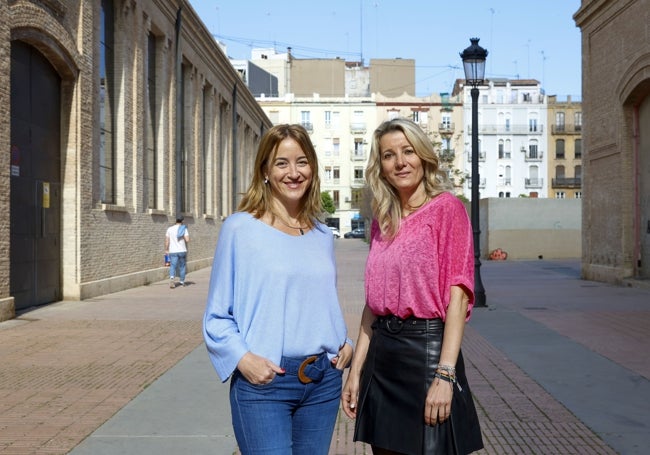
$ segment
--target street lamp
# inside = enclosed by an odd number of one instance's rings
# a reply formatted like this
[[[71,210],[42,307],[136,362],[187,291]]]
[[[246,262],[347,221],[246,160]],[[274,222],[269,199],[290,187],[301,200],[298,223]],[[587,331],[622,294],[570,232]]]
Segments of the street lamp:
[[[473,231],[475,284],[474,290],[476,307],[487,307],[485,291],[481,278],[480,269],[481,265],[480,258],[480,234],[479,211],[479,179],[478,120],[478,103],[479,91],[478,86],[483,83],[485,71],[485,63],[488,51],[478,45],[479,38],[470,38],[471,45],[460,54],[463,62],[466,83],[471,86],[472,109],[471,134],[472,138],[471,147],[471,222]]]

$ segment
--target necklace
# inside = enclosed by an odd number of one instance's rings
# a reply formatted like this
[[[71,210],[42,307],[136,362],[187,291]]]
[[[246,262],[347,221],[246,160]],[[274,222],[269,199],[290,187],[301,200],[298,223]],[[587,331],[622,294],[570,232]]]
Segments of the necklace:
[[[280,216],[276,215],[276,218],[285,226],[291,229],[295,229],[299,231],[300,233],[300,235],[304,235],[304,230],[305,228],[301,226],[292,226],[284,221]]]
[[[425,195],[423,200],[420,204],[412,206],[411,205],[407,203],[405,207],[404,206],[402,210],[404,214],[404,216],[408,216],[409,215],[420,208],[426,203],[430,200],[428,196],[426,195]]]

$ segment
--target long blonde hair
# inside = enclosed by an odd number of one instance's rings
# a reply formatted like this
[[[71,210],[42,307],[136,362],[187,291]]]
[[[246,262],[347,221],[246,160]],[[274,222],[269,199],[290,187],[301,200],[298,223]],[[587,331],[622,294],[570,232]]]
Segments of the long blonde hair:
[[[274,126],[267,131],[262,138],[257,153],[252,180],[239,205],[237,210],[252,213],[256,218],[260,218],[268,212],[274,217],[273,208],[273,197],[270,186],[264,182],[265,176],[268,172],[268,168],[276,156],[278,146],[285,138],[292,138],[298,143],[305,154],[312,172],[311,182],[301,201],[302,205],[297,220],[300,224],[306,226],[310,229],[314,226],[315,221],[322,212],[322,205],[320,191],[320,181],[318,173],[318,161],[316,153],[307,131],[301,125],[293,124],[283,124]]]
[[[372,193],[372,207],[373,215],[377,219],[382,235],[388,238],[394,238],[399,229],[402,216],[402,207],[398,192],[382,175],[380,140],[386,134],[392,132],[402,132],[422,162],[424,189],[428,198],[432,198],[443,192],[451,190],[452,186],[446,173],[439,169],[439,160],[433,148],[433,144],[419,126],[406,118],[396,118],[384,122],[374,131],[370,155],[366,171],[366,178]]]

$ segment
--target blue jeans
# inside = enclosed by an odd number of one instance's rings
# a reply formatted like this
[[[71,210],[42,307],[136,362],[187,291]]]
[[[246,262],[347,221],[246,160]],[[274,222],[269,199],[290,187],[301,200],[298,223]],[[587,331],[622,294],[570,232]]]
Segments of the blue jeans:
[[[322,377],[304,385],[297,377],[297,368],[305,358],[295,359],[282,358],[281,366],[287,370],[285,374],[275,376],[270,383],[263,385],[252,385],[237,370],[231,379],[230,397],[233,427],[240,451],[244,455],[328,455],[340,400],[342,381],[342,371],[334,368],[324,353],[316,362],[304,370],[309,377]]]
[[[178,265],[179,271],[179,277],[181,282],[185,282],[186,270],[186,252],[181,252],[179,253],[169,253],[170,260],[170,264],[169,275],[172,280],[175,276],[175,273]]]

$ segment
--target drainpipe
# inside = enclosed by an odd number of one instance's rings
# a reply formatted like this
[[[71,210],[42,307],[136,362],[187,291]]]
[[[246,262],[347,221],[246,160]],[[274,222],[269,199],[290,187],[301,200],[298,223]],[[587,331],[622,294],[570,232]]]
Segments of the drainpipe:
[[[175,175],[175,211],[177,215],[182,209],[182,180],[181,172],[183,145],[184,140],[183,135],[183,126],[181,120],[183,117],[183,98],[182,75],[182,54],[180,45],[181,37],[182,13],[182,2],[177,11],[175,27],[175,45],[176,59],[175,66],[176,88],[176,111],[175,134],[176,141],[175,148],[175,166],[176,170]]]
[[[232,145],[232,197],[231,202],[233,212],[237,206],[238,182],[239,178],[238,173],[239,165],[238,167],[237,154],[238,143],[237,136],[238,127],[237,120],[237,82],[234,83],[232,94],[232,138],[233,136]]]
[[[635,226],[634,241],[634,256],[636,259],[633,269],[635,278],[641,275],[640,271],[642,267],[647,267],[648,264],[642,264],[641,245],[641,230],[642,228],[640,192],[639,188],[640,158],[640,134],[639,115],[640,117],[639,104],[633,107],[633,138],[634,182],[634,222]]]

